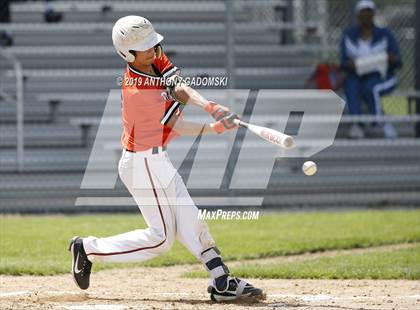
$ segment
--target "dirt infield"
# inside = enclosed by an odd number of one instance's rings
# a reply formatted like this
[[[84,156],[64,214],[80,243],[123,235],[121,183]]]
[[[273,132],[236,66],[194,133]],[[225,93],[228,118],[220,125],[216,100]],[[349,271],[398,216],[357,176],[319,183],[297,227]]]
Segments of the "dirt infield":
[[[254,279],[250,282],[264,289],[268,298],[262,302],[254,304],[229,304],[220,305],[210,302],[206,291],[207,281],[202,279],[185,279],[180,276],[185,271],[200,270],[200,265],[182,265],[160,268],[115,269],[97,272],[92,275],[91,286],[85,293],[77,289],[70,275],[50,276],[0,276],[0,309],[169,309],[319,309],[420,309],[420,281],[392,280],[261,280]],[[317,256],[330,255],[349,251],[336,251],[324,253],[299,255],[292,259],[299,259],[312,255]],[[277,260],[288,260],[292,258],[274,258],[258,261]],[[368,249],[355,251],[371,251]],[[397,248],[402,246],[391,246]]]

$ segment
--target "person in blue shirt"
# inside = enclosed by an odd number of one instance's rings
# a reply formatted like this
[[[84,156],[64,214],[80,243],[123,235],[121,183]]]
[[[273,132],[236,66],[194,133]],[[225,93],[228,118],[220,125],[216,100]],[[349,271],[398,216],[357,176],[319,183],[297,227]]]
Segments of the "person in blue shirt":
[[[355,10],[357,15],[358,23],[344,30],[342,35],[340,48],[341,52],[341,67],[346,74],[344,85],[344,92],[346,99],[348,110],[351,115],[358,115],[362,114],[362,100],[366,103],[369,113],[380,117],[383,113],[381,105],[381,96],[388,94],[395,89],[397,83],[395,72],[402,64],[398,45],[390,29],[376,26],[374,22],[374,16],[376,8],[375,3],[370,0],[362,0],[357,3]],[[391,138],[397,137],[397,132],[391,124],[387,123],[383,124],[375,123],[374,127],[382,126],[384,136]],[[362,127],[358,124],[353,124],[350,129],[349,134],[350,138],[363,138],[365,134]],[[376,70],[374,60],[383,57],[384,60],[382,66],[382,71],[379,64]]]

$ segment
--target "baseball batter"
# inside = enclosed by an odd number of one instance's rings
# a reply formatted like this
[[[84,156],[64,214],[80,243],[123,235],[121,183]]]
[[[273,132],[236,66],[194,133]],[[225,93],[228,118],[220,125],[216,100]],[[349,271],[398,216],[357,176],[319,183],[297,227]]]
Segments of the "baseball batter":
[[[127,262],[148,260],[164,253],[170,249],[176,238],[204,265],[210,277],[208,291],[213,301],[230,301],[240,299],[260,299],[264,297],[263,291],[240,279],[231,276],[228,267],[225,265],[205,222],[199,219],[198,210],[191,198],[180,176],[170,161],[166,149],[171,140],[182,135],[219,134],[237,127],[232,121],[238,117],[223,106],[206,100],[196,91],[186,85],[179,76],[179,69],[173,65],[164,53],[160,44],[163,39],[162,35],[156,33],[151,23],[145,18],[138,16],[126,16],[116,22],[112,31],[113,44],[118,54],[128,63],[122,85],[122,111],[123,133],[121,141],[123,150],[119,165],[119,176],[137,203],[148,228],[104,238],[90,236],[85,238],[75,237],[71,240],[69,248],[72,256],[72,277],[80,289],[87,289],[89,285],[92,262]],[[187,103],[200,107],[216,120],[212,123],[203,125],[182,120],[182,107]]]

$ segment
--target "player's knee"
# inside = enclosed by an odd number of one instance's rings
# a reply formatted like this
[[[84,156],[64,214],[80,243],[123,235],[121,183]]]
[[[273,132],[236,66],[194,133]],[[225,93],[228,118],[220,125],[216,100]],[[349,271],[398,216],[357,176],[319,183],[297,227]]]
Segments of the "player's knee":
[[[155,249],[161,253],[164,253],[170,250],[171,246],[172,248],[173,240],[175,238],[171,238],[171,236],[168,236],[166,232],[164,230],[156,229],[152,229],[154,237],[158,245]]]
[[[173,244],[173,239],[171,239],[167,237],[162,237],[164,238],[160,239],[159,246],[157,247],[157,251],[161,254],[163,254],[169,251],[171,248]]]
[[[162,243],[160,247],[160,251],[161,253],[165,253],[169,251],[172,247],[173,243],[173,241],[168,239],[169,238],[166,238],[163,243]]]

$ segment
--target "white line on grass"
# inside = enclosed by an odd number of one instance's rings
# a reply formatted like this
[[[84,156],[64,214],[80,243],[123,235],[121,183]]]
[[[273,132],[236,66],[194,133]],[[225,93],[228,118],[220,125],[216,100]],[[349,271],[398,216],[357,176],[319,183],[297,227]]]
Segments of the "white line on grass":
[[[356,296],[340,297],[336,297],[328,295],[320,294],[315,295],[305,294],[267,294],[267,297],[288,298],[296,298],[300,299],[304,301],[314,301],[337,300],[349,300],[372,299],[387,299],[391,298],[396,299],[404,299],[411,298],[416,299],[420,298],[420,295],[410,295],[390,296],[386,295],[380,296]]]
[[[174,293],[176,292],[163,292],[159,293],[150,293],[153,295],[170,296],[194,296],[192,295],[196,296],[197,294],[190,293],[184,292]],[[202,294],[200,295],[205,295],[203,294]]]
[[[13,296],[28,295],[32,293],[29,291],[16,291],[12,292],[0,293],[0,297],[8,297]]]
[[[295,298],[309,302],[313,301],[342,300],[352,300],[375,299],[420,299],[420,294],[392,296],[387,295],[379,296],[358,296],[338,297],[322,294],[318,294],[314,295],[310,294],[267,294],[267,297],[276,298]],[[102,309],[107,310],[116,310],[125,309],[128,307],[121,305],[83,305],[59,306],[62,308],[74,310]],[[189,292],[157,292],[150,295],[159,296],[195,296],[200,295],[201,297],[208,296],[205,294],[200,294]],[[15,291],[11,292],[0,293],[0,297],[9,297],[26,295],[30,295],[34,292],[28,291]],[[51,291],[43,293],[49,295],[78,295],[78,293],[67,291]]]
[[[321,294],[314,295],[304,294],[267,294],[267,297],[289,298],[297,298],[306,301],[322,301],[336,299],[338,298],[332,296]]]
[[[101,305],[99,304],[97,305],[88,304],[84,305],[80,305],[64,306],[60,306],[60,308],[62,308],[72,310],[114,310],[127,309],[127,307],[122,305],[115,305],[105,304]]]

